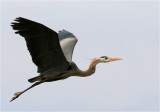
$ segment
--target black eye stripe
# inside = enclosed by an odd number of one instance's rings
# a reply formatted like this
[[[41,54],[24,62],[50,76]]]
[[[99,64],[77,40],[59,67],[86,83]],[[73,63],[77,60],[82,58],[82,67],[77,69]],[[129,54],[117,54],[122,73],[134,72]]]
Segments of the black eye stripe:
[[[103,56],[99,58],[103,58],[107,59],[110,58],[106,56]]]

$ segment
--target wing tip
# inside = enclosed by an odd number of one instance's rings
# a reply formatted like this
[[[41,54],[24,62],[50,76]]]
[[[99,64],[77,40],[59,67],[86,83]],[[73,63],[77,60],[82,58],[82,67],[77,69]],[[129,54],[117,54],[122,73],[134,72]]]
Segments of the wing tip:
[[[59,39],[62,40],[66,38],[76,38],[74,34],[68,31],[63,29],[64,30],[60,30],[58,33]]]

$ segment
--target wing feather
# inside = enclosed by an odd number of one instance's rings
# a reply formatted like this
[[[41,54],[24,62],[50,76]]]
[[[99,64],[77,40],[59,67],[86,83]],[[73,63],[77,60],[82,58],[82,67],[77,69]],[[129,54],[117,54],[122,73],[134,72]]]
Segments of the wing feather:
[[[78,40],[77,39],[73,34],[65,30],[61,30],[63,31],[59,31],[58,35],[60,42],[61,47],[64,54],[68,62],[72,62],[72,57],[74,48]]]
[[[66,70],[69,66],[67,61],[60,46],[58,35],[56,32],[41,24],[21,17],[15,19],[16,22],[13,22],[11,26],[12,26],[14,30],[18,30],[15,33],[20,35],[25,38],[27,45],[29,51],[31,56],[32,56],[32,60],[38,68],[38,72],[41,73],[42,73],[50,69],[54,69],[55,72],[62,72]]]

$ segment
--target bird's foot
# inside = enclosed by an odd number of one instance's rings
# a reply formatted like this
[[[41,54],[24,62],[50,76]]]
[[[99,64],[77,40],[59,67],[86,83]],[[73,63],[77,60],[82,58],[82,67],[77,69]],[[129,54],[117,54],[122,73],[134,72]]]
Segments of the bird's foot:
[[[20,96],[22,92],[18,92],[14,94],[14,96],[10,101],[10,102],[14,100]]]

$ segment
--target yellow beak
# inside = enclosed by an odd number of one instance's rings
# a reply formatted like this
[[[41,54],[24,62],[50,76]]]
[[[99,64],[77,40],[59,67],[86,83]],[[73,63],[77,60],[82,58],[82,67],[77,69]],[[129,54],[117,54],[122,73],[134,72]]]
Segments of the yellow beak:
[[[120,58],[114,58],[110,57],[109,60],[110,61],[123,60]]]

